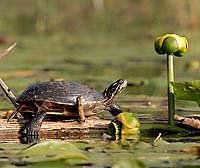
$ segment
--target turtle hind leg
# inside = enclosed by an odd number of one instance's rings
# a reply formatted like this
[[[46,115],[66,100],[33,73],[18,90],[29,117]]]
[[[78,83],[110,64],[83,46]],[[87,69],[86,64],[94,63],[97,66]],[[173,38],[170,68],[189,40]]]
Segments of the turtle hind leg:
[[[19,105],[15,111],[8,117],[7,122],[9,122],[12,118],[16,116],[19,111],[23,108],[23,105]]]
[[[40,108],[39,110],[33,118],[33,119],[28,122],[23,126],[25,127],[22,127],[21,131],[20,131],[22,135],[34,136],[38,136],[39,135],[39,131],[41,127],[42,123],[43,120],[46,115],[46,109],[44,108]]]
[[[82,103],[82,99],[81,96],[78,96],[77,98],[78,112],[79,122],[81,123],[85,122],[86,118],[85,119],[84,111]]]

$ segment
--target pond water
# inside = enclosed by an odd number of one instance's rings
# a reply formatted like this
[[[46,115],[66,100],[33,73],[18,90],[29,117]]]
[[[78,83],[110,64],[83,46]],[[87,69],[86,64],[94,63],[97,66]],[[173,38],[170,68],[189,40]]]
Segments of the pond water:
[[[29,85],[34,83],[52,79],[62,79],[81,82],[95,88],[99,91],[103,91],[107,85],[119,78],[126,78],[128,81],[128,87],[114,100],[126,111],[132,113],[139,118],[141,125],[141,135],[139,141],[120,140],[112,141],[108,140],[102,132],[99,134],[87,134],[82,137],[78,136],[72,138],[67,136],[62,138],[58,136],[46,137],[41,137],[40,142],[34,145],[30,144],[22,144],[18,143],[17,136],[0,139],[0,167],[104,167],[114,167],[118,168],[123,167],[136,167],[140,168],[147,167],[194,167],[200,164],[199,156],[200,150],[198,131],[186,133],[181,130],[175,131],[167,126],[167,107],[166,72],[165,57],[157,56],[149,46],[144,52],[142,46],[120,46],[110,43],[102,43],[95,45],[89,42],[85,45],[79,44],[68,46],[61,44],[50,43],[51,48],[45,46],[45,41],[40,40],[40,47],[34,40],[28,39],[32,47],[28,47],[27,39],[20,41],[20,47],[16,48],[11,54],[2,59],[0,64],[1,76],[15,94],[18,95]],[[181,60],[175,60],[176,74],[175,72],[176,80],[185,81],[198,78],[196,70],[186,68],[184,59]],[[180,115],[185,115],[198,114],[200,108],[193,102],[176,100],[176,112]],[[5,97],[1,90],[0,93],[0,111],[5,112],[13,108],[10,102]],[[104,113],[99,116],[109,118],[110,116]]]

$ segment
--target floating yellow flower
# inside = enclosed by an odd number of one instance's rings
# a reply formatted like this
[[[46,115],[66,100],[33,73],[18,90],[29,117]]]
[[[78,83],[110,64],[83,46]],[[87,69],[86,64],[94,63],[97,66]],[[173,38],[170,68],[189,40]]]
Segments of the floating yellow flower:
[[[134,117],[132,113],[128,112],[123,112],[116,116],[111,122],[108,127],[109,133],[109,134],[119,136],[123,139],[139,139],[140,133],[140,124],[139,120],[135,117]]]

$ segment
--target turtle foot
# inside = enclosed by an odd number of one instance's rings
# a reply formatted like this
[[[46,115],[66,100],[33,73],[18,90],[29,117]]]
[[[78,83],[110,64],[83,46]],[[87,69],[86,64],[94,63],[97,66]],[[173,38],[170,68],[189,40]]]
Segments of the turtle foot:
[[[25,124],[25,126],[21,129],[21,133],[22,135],[33,136],[39,136],[39,134],[40,126],[36,125],[35,125],[30,122],[30,123]]]
[[[31,136],[24,135],[20,136],[19,140],[20,138],[20,143],[25,144],[36,143],[40,141],[40,137],[38,136]]]
[[[27,122],[21,130],[21,134],[23,135],[30,136],[39,136],[39,131],[41,127],[42,123],[43,120],[46,114],[45,112],[41,111],[40,113],[39,111],[31,121]]]

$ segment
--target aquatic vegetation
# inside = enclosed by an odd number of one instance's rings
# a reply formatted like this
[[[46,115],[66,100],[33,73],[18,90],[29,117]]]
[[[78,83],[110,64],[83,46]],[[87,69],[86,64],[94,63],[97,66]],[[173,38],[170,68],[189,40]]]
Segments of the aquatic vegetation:
[[[31,43],[23,42],[24,48],[17,48],[17,55],[8,58],[7,64],[1,63],[1,75],[8,80],[8,84],[17,95],[26,87],[31,84],[40,81],[58,78],[70,80],[82,81],[89,84],[98,90],[102,90],[106,83],[116,78],[120,75],[127,77],[130,82],[125,94],[121,96],[117,100],[124,109],[129,112],[127,118],[134,112],[141,120],[141,128],[146,127],[146,130],[160,128],[154,123],[158,118],[163,121],[166,112],[165,97],[165,85],[161,76],[163,72],[163,63],[159,57],[153,57],[150,49],[144,50],[144,46],[131,47],[134,45],[126,46],[104,45],[100,47],[93,44],[93,46],[79,46],[70,50],[66,45],[60,45],[57,49],[49,47],[45,49],[41,47],[37,51],[38,39],[36,38],[37,43],[31,44],[32,49],[28,48]],[[47,140],[33,145],[10,144],[0,143],[1,167],[84,167],[130,167],[132,166],[141,168],[150,167],[175,167],[194,165],[199,165],[198,152],[198,143],[188,143],[188,141],[196,139],[186,136],[187,143],[179,142],[174,141],[182,141],[181,134],[174,133],[167,143],[166,139],[168,135],[163,134],[163,139],[159,138],[152,143],[152,139],[157,135],[157,129],[155,134],[151,134],[149,138],[141,134],[141,141],[132,141],[132,136],[126,137],[121,136],[121,140],[109,141],[103,141],[101,136],[96,139],[91,139],[88,141],[78,141],[69,140],[73,142],[51,141]],[[122,116],[118,118],[125,121],[125,131],[133,131],[128,127],[139,127],[139,125],[133,125],[138,122],[133,119],[133,122],[124,120]],[[1,102],[1,110],[11,109],[11,105],[5,105],[5,102]],[[184,73],[184,79],[188,79],[188,72],[179,72],[182,76]],[[170,129],[170,125],[162,124],[163,130]],[[133,85],[147,79],[147,83],[139,85]],[[41,46],[50,46],[45,40]],[[109,55],[115,55],[115,59],[107,56]],[[147,120],[152,122],[146,125]],[[194,149],[197,151],[195,155]],[[144,57],[148,54],[149,57]],[[157,97],[158,95],[164,97]]]
[[[188,48],[188,43],[187,39],[183,36],[184,37],[181,37],[175,34],[167,34],[160,37],[156,38],[154,45],[156,52],[161,55],[164,54],[170,55],[173,54],[174,56],[181,57],[185,54]]]
[[[184,55],[188,48],[188,43],[186,38],[185,37],[181,37],[175,34],[166,34],[166,35],[156,38],[154,45],[154,47],[157,53],[162,55],[163,54],[167,54],[167,70],[168,96],[168,108],[169,124],[171,125],[175,125],[174,119],[175,111],[174,92],[171,82],[174,82],[174,71],[173,60],[173,56],[181,57]]]
[[[116,139],[121,139],[126,140],[124,139],[138,140],[140,136],[140,123],[138,119],[134,116],[133,117],[133,113],[129,112],[125,112],[118,114],[111,122],[108,126],[108,130],[110,135],[112,135],[116,136]]]
[[[173,85],[175,95],[177,99],[191,101],[195,101],[200,107],[200,80],[192,80],[194,81],[184,82],[172,82],[172,87]],[[196,119],[194,115],[190,117],[182,117],[177,115],[175,116],[177,121],[181,121],[182,123],[182,124],[198,129],[200,128],[200,121],[198,117]]]
[[[28,145],[22,145],[10,144],[8,145],[0,143],[0,149],[1,147],[0,156],[1,166],[6,167],[19,167],[17,166],[30,168],[37,167],[85,167],[83,166],[92,167],[113,167],[120,168],[125,166],[127,167],[131,167],[131,165],[137,168],[158,167],[173,167],[192,166],[196,166],[200,164],[199,155],[199,145],[194,142],[183,143],[185,142],[175,142],[171,143],[164,140],[160,134],[153,142],[142,142],[140,141],[136,143],[131,141],[127,141],[129,145],[125,145],[125,142],[121,143],[121,141],[97,142],[76,141],[72,142],[67,142],[56,140],[50,140],[36,144]]]
[[[171,83],[174,89],[174,92],[177,99],[192,101],[196,101],[199,105],[200,103],[200,80],[192,80],[194,81],[182,82],[173,82]]]

